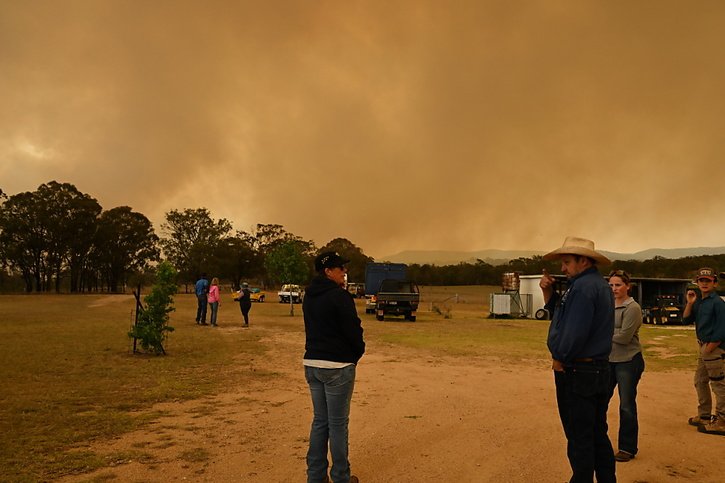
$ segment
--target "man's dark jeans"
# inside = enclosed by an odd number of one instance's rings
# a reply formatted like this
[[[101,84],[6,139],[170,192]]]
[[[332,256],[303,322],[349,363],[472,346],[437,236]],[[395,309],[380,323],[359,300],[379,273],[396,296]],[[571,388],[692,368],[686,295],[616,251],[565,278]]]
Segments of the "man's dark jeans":
[[[618,436],[618,449],[633,455],[638,453],[638,422],[636,398],[637,394],[637,386],[645,367],[644,360],[641,353],[637,353],[631,361],[625,362],[611,363],[610,387],[609,398],[613,396],[615,387],[618,387],[620,426]]]
[[[208,302],[206,293],[201,295],[197,295],[198,302],[196,318],[196,322],[202,324],[206,323],[207,305]]]
[[[593,362],[577,362],[567,366],[564,372],[555,372],[556,394],[560,417],[567,440],[567,453],[573,473],[569,483],[592,483],[595,473],[598,483],[616,483],[614,452],[607,433],[607,411],[609,392],[610,366],[606,360]]]

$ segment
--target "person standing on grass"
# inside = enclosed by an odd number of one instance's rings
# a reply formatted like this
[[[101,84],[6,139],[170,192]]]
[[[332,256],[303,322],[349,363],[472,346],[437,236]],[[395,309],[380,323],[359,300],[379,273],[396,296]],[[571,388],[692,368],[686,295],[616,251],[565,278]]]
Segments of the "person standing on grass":
[[[211,309],[211,313],[210,322],[211,326],[216,327],[217,325],[217,320],[218,310],[220,303],[220,298],[219,281],[217,277],[213,277],[209,290],[207,298],[208,303]]]
[[[315,258],[315,269],[318,274],[307,287],[303,301],[303,313],[306,339],[303,363],[313,405],[313,414],[307,456],[307,483],[327,483],[331,480],[335,483],[357,483],[359,479],[351,474],[348,456],[348,428],[350,408],[356,373],[356,365],[366,350],[361,323],[352,296],[344,287],[347,270],[344,265],[350,261],[335,252],[324,252]],[[332,462],[330,474],[328,478],[328,444]]]
[[[688,290],[686,296],[686,304],[683,314],[683,322],[691,324],[694,320],[699,350],[699,355],[694,380],[698,401],[698,415],[689,419],[689,424],[697,426],[699,432],[721,435],[725,435],[725,302],[717,295],[717,274],[712,268],[705,267],[698,269],[696,282],[701,294],[699,300],[694,290]],[[715,415],[711,415],[712,407],[711,389],[715,393],[716,401]]]
[[[207,302],[207,296],[209,289],[209,283],[206,278],[206,274],[202,272],[202,274],[195,284],[195,292],[197,299],[197,304],[196,323],[202,325],[206,325]]]
[[[609,275],[609,285],[613,292],[615,300],[614,331],[612,342],[612,351],[609,358],[611,372],[609,397],[611,401],[616,386],[618,389],[620,426],[618,436],[618,451],[614,456],[616,461],[627,462],[634,458],[638,451],[638,423],[636,397],[637,393],[637,386],[645,367],[639,336],[639,330],[642,324],[642,310],[640,306],[629,294],[631,278],[624,270],[614,270]]]
[[[567,237],[562,247],[543,256],[545,260],[559,259],[563,273],[568,279],[568,289],[560,295],[554,291],[554,279],[545,270],[540,283],[547,310],[553,315],[549,330],[547,344],[551,353],[559,414],[567,440],[567,454],[573,473],[569,483],[592,483],[595,473],[598,483],[616,483],[614,452],[607,433],[607,413],[610,373],[609,358],[614,330],[614,298],[611,288],[597,270],[597,264],[611,264],[607,258],[595,250],[593,241],[575,237]]]
[[[243,327],[249,327],[249,313],[251,309],[252,304],[251,299],[251,291],[249,290],[249,286],[247,282],[243,282],[241,286],[238,296],[238,300],[240,305],[240,308],[244,321]]]

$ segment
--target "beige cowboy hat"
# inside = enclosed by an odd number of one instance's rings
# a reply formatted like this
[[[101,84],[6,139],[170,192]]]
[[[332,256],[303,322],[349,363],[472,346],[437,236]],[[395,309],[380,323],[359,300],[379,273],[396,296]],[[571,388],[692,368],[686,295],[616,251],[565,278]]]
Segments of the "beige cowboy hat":
[[[607,265],[612,263],[608,258],[594,250],[594,242],[590,240],[577,237],[568,236],[561,247],[543,256],[544,260],[550,260],[562,255],[582,255],[596,260],[598,263]]]

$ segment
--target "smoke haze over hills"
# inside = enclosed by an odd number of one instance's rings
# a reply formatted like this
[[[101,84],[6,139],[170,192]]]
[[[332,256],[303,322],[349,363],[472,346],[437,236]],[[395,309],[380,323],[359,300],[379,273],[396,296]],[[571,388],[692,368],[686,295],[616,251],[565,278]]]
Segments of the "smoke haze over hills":
[[[472,252],[438,251],[405,251],[392,255],[381,257],[378,261],[386,261],[411,264],[452,265],[464,262],[469,263],[475,263],[478,259],[493,265],[503,264],[513,259],[520,258],[530,258],[536,255],[543,255],[548,252],[529,250],[481,250]],[[671,259],[682,258],[690,256],[713,255],[725,254],[725,247],[697,247],[699,248],[649,249],[634,253],[619,253],[602,250],[600,251],[612,261],[621,260],[631,260],[644,261],[658,256]]]
[[[346,237],[374,257],[406,250],[472,251],[484,247],[547,251],[560,246],[567,234],[594,239],[597,247],[627,253],[652,247],[721,246],[725,240],[721,194],[725,172],[722,115],[725,110],[724,3],[716,1],[604,2],[556,1],[318,1],[79,1],[0,0],[0,188],[8,194],[32,190],[48,180],[72,183],[98,200],[106,210],[124,204],[147,215],[158,226],[168,210],[203,207],[246,231],[257,223],[277,223],[320,246],[335,237]]]

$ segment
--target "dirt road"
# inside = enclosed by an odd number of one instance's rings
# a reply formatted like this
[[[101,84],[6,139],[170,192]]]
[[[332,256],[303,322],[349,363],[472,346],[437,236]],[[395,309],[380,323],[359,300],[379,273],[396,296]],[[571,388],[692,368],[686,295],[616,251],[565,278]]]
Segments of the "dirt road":
[[[566,482],[570,474],[565,454],[565,442],[556,411],[552,376],[545,361],[502,367],[494,359],[432,358],[422,351],[382,345],[370,345],[359,366],[350,422],[352,471],[364,482]],[[273,349],[250,369],[274,370],[279,376],[250,387],[232,388],[216,397],[176,404],[164,404],[153,408],[166,414],[149,427],[111,442],[100,442],[91,448],[103,453],[124,452],[116,466],[64,481],[107,481],[142,482],[190,481],[305,482],[305,456],[311,412],[309,397],[301,369],[302,337],[294,333],[276,333],[259,325],[250,330],[261,331]],[[648,483],[675,481],[725,482],[725,437],[700,434],[686,422],[696,405],[690,372],[667,373],[646,373],[640,385],[640,453],[634,461],[618,465],[618,481]],[[610,433],[616,445],[617,412],[610,409]],[[242,330],[233,326],[219,331]]]

